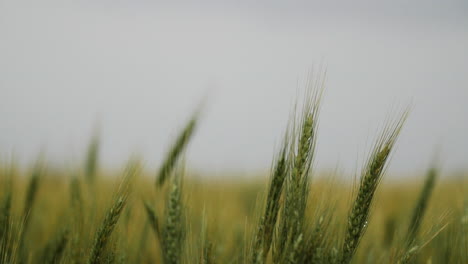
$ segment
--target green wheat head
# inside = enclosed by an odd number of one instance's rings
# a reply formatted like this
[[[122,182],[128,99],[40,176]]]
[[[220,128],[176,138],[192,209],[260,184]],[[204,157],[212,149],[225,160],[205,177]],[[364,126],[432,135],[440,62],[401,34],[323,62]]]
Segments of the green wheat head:
[[[348,223],[343,248],[343,252],[342,263],[349,263],[352,258],[367,227],[371,207],[375,193],[384,173],[388,159],[395,144],[402,127],[407,116],[408,111],[405,111],[400,118],[393,123],[388,124],[376,143],[368,161],[362,173],[358,191],[348,216]]]

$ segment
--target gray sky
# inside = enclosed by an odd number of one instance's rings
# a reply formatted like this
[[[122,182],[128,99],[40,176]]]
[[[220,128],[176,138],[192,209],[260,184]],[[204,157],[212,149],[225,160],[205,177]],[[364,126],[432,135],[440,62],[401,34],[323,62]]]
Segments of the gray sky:
[[[46,0],[36,1],[0,0],[0,153],[4,155],[14,152],[23,161],[32,161],[43,147],[52,161],[66,164],[82,160],[94,123],[100,121],[102,136],[102,159],[106,166],[120,165],[133,153],[141,153],[149,167],[157,167],[172,139],[205,95],[209,99],[202,121],[188,152],[187,161],[193,167],[218,171],[228,169],[246,170],[268,168],[276,145],[281,138],[299,82],[305,77],[308,69],[323,62],[328,68],[327,88],[321,115],[316,163],[319,168],[339,167],[352,171],[362,163],[379,128],[391,110],[411,103],[412,111],[398,144],[390,169],[394,171],[420,170],[427,167],[438,145],[441,149],[444,167],[451,169],[468,169],[468,1],[388,1],[378,4],[374,1],[348,1],[344,3],[333,1],[199,1],[192,3],[131,0],[126,1]]]

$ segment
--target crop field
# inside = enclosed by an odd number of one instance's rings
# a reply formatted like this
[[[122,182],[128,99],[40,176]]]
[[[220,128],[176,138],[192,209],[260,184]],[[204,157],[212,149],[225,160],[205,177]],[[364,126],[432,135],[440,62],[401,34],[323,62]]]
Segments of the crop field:
[[[405,109],[388,120],[368,152],[368,158],[354,179],[342,177],[339,172],[320,172],[313,166],[323,87],[323,79],[313,80],[299,100],[284,131],[274,131],[283,142],[272,155],[271,171],[250,179],[230,177],[204,177],[184,166],[184,153],[198,125],[199,112],[195,113],[172,142],[160,169],[153,172],[145,168],[139,158],[133,158],[118,172],[105,172],[99,165],[99,136],[92,138],[84,165],[72,170],[53,168],[40,159],[30,169],[20,168],[14,159],[3,160],[0,167],[0,263],[161,263],[165,264],[188,263],[402,263],[468,263],[468,182],[466,174],[445,175],[436,162],[423,174],[398,180],[388,179],[387,171],[392,155],[397,155],[398,136],[411,112]]]

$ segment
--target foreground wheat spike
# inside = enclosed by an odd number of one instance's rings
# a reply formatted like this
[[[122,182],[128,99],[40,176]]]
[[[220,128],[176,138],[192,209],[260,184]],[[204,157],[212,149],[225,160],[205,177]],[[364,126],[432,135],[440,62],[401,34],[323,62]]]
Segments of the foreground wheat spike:
[[[165,210],[165,221],[162,233],[162,243],[164,264],[176,264],[181,263],[183,249],[185,236],[185,228],[183,220],[183,208],[181,192],[181,175],[179,174],[174,177],[171,182],[170,190]]]
[[[116,225],[129,196],[131,182],[136,175],[137,175],[139,171],[139,164],[133,161],[127,166],[123,180],[117,191],[116,196],[114,203],[111,207],[107,212],[103,221],[96,234],[90,256],[89,255],[88,264],[93,264],[104,263],[105,259],[104,252],[107,244],[108,244],[111,235]]]
[[[435,185],[435,183],[438,173],[436,168],[431,168],[428,172],[424,184],[423,188],[420,195],[417,203],[413,211],[413,213],[407,234],[406,243],[410,246],[415,240],[418,234],[421,224],[423,218],[433,189]]]
[[[252,263],[263,263],[266,259],[268,253],[272,242],[273,233],[277,220],[280,207],[280,199],[283,187],[284,181],[286,177],[288,167],[287,166],[287,152],[289,148],[288,143],[288,136],[286,136],[281,150],[273,169],[266,201],[266,207],[263,215],[260,220],[255,238],[254,245],[252,249]]]
[[[198,114],[195,114],[189,121],[181,132],[176,139],[176,140],[170,149],[162,165],[159,170],[157,177],[157,185],[162,186],[168,177],[171,173],[180,155],[183,151],[188,143],[196,127],[197,122],[198,118]]]
[[[303,228],[306,208],[307,204],[309,188],[310,173],[315,150],[316,136],[320,104],[323,91],[325,76],[325,72],[322,77],[319,77],[314,80],[308,78],[307,89],[303,107],[299,121],[299,126],[291,129],[291,137],[292,135],[288,160],[290,168],[287,173],[284,198],[278,233],[275,243],[276,250],[273,253],[274,263],[295,262],[303,245]]]
[[[408,112],[406,110],[397,121],[387,126],[375,145],[365,168],[361,175],[359,189],[348,216],[348,223],[343,248],[342,263],[348,263],[350,262],[367,227],[369,214],[375,192],[378,186],[386,167],[386,164],[389,157],[406,118]]]

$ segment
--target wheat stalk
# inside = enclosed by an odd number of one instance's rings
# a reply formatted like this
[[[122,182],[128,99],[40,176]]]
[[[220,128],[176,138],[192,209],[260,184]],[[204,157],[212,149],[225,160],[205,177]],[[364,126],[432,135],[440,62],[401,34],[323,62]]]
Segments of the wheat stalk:
[[[282,263],[285,261],[297,261],[295,260],[303,246],[303,228],[308,197],[309,187],[310,173],[315,150],[318,117],[326,73],[322,76],[313,80],[310,75],[307,84],[307,89],[301,114],[299,127],[295,128],[295,120],[293,122],[291,135],[296,138],[291,139],[289,155],[288,159],[290,168],[286,177],[285,196],[283,200],[282,211],[276,241],[276,248],[273,254],[274,263]],[[299,131],[296,136],[296,131]]]
[[[358,191],[348,216],[348,223],[343,248],[342,263],[348,263],[350,262],[367,227],[370,210],[375,192],[382,178],[388,159],[407,116],[408,111],[405,111],[399,119],[395,122],[387,125],[374,147],[366,166],[362,174]]]
[[[196,113],[189,121],[184,128],[180,133],[173,144],[168,153],[162,165],[159,170],[157,177],[157,185],[162,186],[168,177],[171,173],[180,155],[183,151],[188,143],[196,127],[198,116]]]
[[[148,217],[149,222],[152,228],[156,238],[159,241],[161,241],[160,234],[161,233],[157,216],[155,209],[147,202],[144,202],[144,206]]]
[[[116,225],[128,199],[130,188],[131,182],[135,176],[139,173],[139,165],[133,161],[127,166],[123,180],[117,191],[116,197],[113,205],[109,208],[101,225],[97,231],[92,248],[91,253],[88,260],[88,264],[96,264],[103,263],[104,259],[103,256],[105,248],[109,241],[112,233]]]
[[[406,240],[408,244],[412,244],[416,240],[421,224],[423,218],[433,189],[434,187],[438,172],[436,168],[431,168],[428,172],[424,184],[423,188],[421,192],[417,203],[414,209],[408,230]]]
[[[162,231],[162,243],[164,264],[176,264],[181,263],[183,249],[185,236],[185,229],[183,219],[183,208],[181,192],[181,174],[172,179],[169,194],[165,210],[165,222]]]

